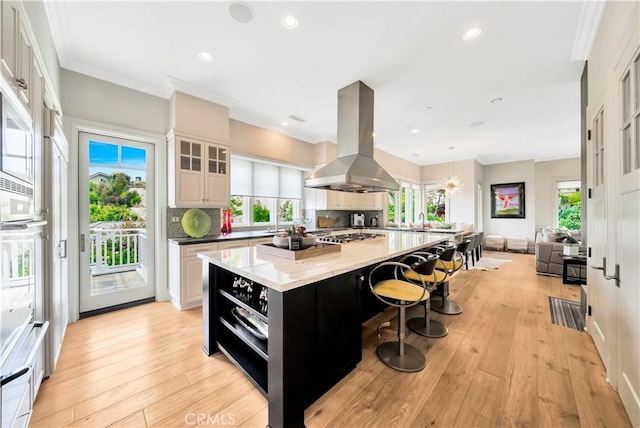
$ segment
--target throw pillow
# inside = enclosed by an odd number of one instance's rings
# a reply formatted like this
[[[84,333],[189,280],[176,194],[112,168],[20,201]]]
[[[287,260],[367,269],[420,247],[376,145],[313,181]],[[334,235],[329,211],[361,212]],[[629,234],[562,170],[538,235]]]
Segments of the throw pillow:
[[[574,244],[578,243],[578,240],[570,236],[566,236],[562,241],[563,243]]]

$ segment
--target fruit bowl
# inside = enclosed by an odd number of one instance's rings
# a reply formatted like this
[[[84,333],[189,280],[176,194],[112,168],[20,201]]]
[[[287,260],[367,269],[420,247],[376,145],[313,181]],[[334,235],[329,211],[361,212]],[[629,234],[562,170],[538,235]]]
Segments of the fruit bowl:
[[[208,214],[202,210],[197,208],[193,208],[186,211],[183,216],[181,222],[184,230],[190,237],[199,238],[203,237],[209,232],[211,225],[211,220]]]

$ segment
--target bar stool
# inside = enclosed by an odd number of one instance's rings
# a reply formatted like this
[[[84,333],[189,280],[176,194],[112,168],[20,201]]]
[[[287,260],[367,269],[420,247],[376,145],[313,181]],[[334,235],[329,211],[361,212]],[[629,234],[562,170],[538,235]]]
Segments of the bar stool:
[[[418,260],[412,264],[413,269],[403,271],[403,275],[408,281],[419,283],[424,282],[429,292],[433,291],[438,285],[448,280],[448,274],[442,271],[436,270],[435,266],[440,256],[434,254],[423,252],[417,252],[404,257],[400,262],[406,262],[411,259]],[[424,318],[413,318],[407,321],[407,327],[416,333],[425,337],[436,338],[445,337],[448,333],[448,329],[443,323],[429,318],[430,297],[424,301]]]
[[[448,273],[448,280],[442,283],[441,290],[441,296],[434,296],[431,309],[437,312],[449,315],[456,315],[462,313],[462,308],[455,302],[448,299],[449,293],[449,283],[452,276],[463,266],[462,255],[457,250],[457,246],[450,246],[446,247],[434,247],[439,253],[440,258],[436,264],[435,269]]]
[[[411,266],[398,262],[382,262],[370,271],[368,278],[369,286],[373,294],[384,303],[398,308],[398,342],[386,342],[378,346],[377,351],[378,356],[384,364],[399,371],[408,372],[416,372],[422,370],[426,364],[426,357],[417,348],[405,343],[406,335],[405,325],[406,313],[406,308],[414,306],[420,302],[429,298],[430,294],[426,287],[424,281],[420,281],[420,286],[407,281],[398,279],[398,271],[413,270]],[[374,275],[379,269],[393,267],[394,274],[392,279],[383,279],[379,281],[374,281]]]

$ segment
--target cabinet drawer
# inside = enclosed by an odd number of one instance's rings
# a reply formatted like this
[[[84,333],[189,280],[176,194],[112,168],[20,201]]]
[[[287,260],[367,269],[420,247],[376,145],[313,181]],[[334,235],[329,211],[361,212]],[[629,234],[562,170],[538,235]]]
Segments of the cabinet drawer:
[[[213,251],[218,250],[218,243],[207,243],[205,244],[199,244],[187,245],[181,246],[181,257],[191,257],[195,256],[200,252]]]

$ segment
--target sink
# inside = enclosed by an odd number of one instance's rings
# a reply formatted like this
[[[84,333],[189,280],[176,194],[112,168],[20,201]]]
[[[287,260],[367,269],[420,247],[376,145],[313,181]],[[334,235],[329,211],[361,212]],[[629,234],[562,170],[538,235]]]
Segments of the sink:
[[[290,229],[267,229],[269,230],[262,232],[265,233],[279,233],[288,231]]]

